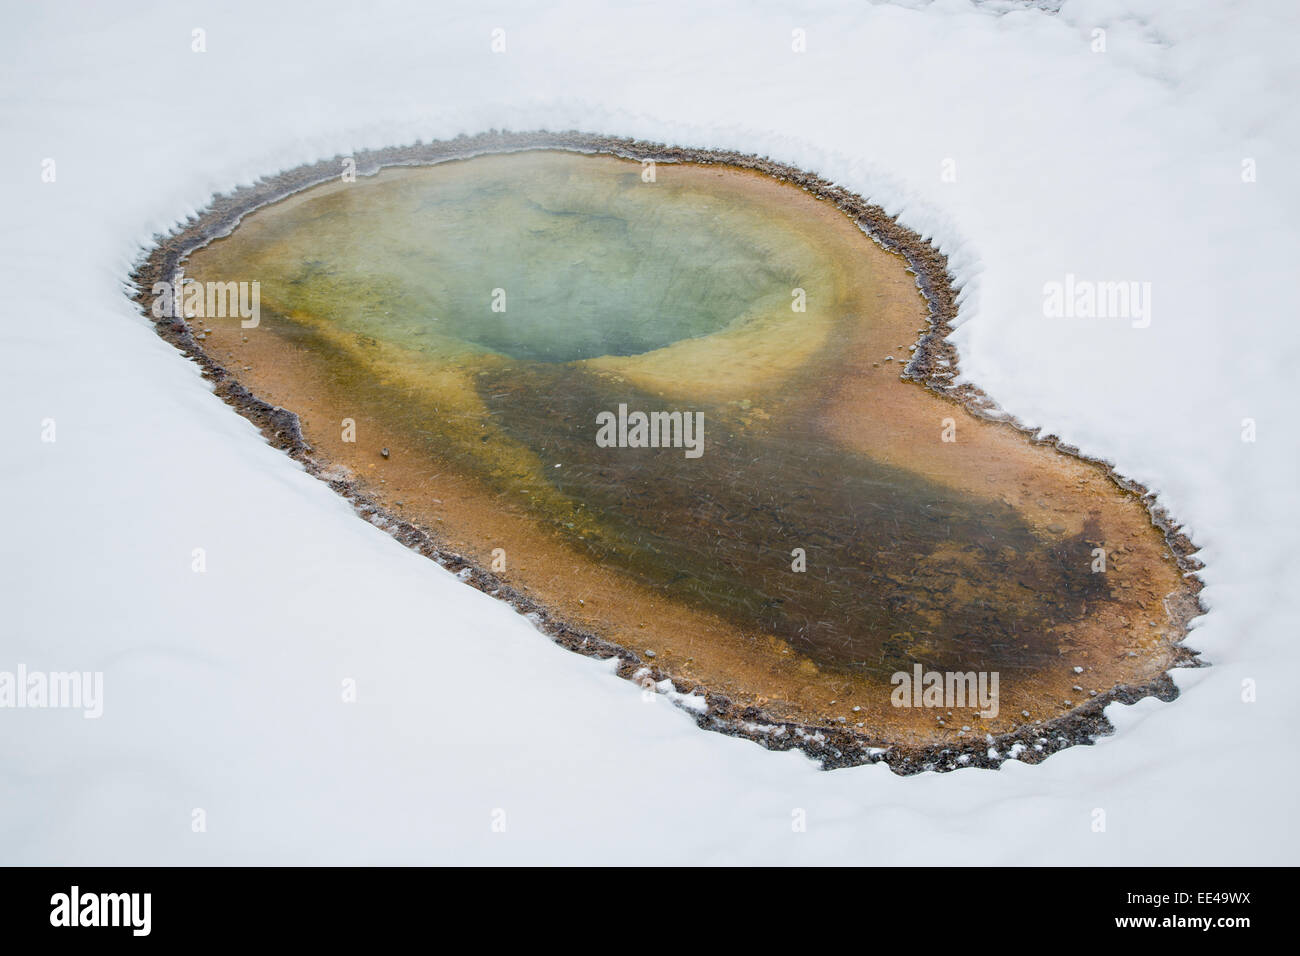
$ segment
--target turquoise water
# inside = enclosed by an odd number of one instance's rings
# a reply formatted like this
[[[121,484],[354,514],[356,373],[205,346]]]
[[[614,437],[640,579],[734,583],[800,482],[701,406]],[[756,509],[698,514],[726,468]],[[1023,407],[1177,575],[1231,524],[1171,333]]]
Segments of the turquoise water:
[[[793,289],[821,271],[804,243],[763,219],[756,209],[716,200],[681,202],[679,186],[642,182],[638,166],[616,175],[584,176],[576,158],[535,153],[523,176],[518,158],[496,157],[440,167],[435,177],[409,170],[314,198],[257,235],[260,272],[269,274],[263,298],[332,317],[354,329],[411,348],[438,347],[421,336],[445,337],[513,358],[549,362],[640,354],[686,339],[707,336],[779,307],[788,311]],[[282,272],[293,288],[277,288],[274,265],[283,240],[299,241],[305,228],[313,239],[310,258],[301,258]]]

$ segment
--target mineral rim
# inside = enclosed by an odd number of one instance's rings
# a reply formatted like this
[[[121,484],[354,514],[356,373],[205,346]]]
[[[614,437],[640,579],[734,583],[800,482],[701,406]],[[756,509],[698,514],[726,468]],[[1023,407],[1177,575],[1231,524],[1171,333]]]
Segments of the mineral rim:
[[[757,321],[730,338],[706,327],[603,352],[608,343],[579,343],[562,364],[529,362],[545,340],[485,343],[492,361],[467,364],[473,408],[511,426],[481,448],[451,428],[425,433],[428,450],[401,423],[412,415],[370,416],[382,425],[385,481],[374,472],[375,441],[342,445],[329,430],[349,406],[315,386],[320,368],[294,358],[301,352],[355,365],[358,355],[386,354],[384,377],[413,389],[401,351],[349,328],[346,343],[287,293],[268,295],[272,315],[293,337],[241,334],[238,322],[157,312],[156,288],[195,267],[200,278],[221,279],[222,243],[250,213],[338,189],[344,156],[291,170],[228,194],[156,244],[133,273],[136,297],[161,335],[198,364],[219,395],[310,472],[352,501],[359,513],[476,587],[511,604],[560,644],[586,655],[617,658],[620,676],[706,704],[689,708],[700,727],[754,740],[771,749],[800,748],[828,769],[883,760],[898,773],[995,766],[1012,757],[1029,763],[1112,730],[1102,711],[1109,702],[1178,696],[1166,669],[1199,663],[1181,643],[1200,607],[1193,545],[1148,491],[1053,437],[1025,428],[971,384],[954,385],[958,356],[947,340],[957,308],[945,256],[882,210],[842,187],[766,158],[576,133],[496,133],[356,154],[349,158],[368,183],[489,155],[508,173],[514,157],[531,154],[544,170],[577,153],[607,163],[591,175],[618,178],[617,162],[656,163],[661,180],[746,198],[753,191],[824,229],[840,230],[852,290],[845,311],[877,309],[896,317],[890,326],[826,316],[774,337]],[[892,556],[886,539],[871,539],[871,567],[810,599],[802,577],[772,563],[763,546],[793,517],[840,569],[855,564],[864,525],[841,537],[815,506],[767,520],[774,506],[714,494],[712,531],[735,525],[735,545],[702,553],[694,543],[655,562],[627,545],[648,529],[662,541],[671,529],[654,522],[699,495],[670,492],[646,500],[623,528],[587,518],[564,503],[588,498],[605,515],[635,472],[591,460],[591,436],[557,427],[629,393],[651,403],[685,388],[710,405],[710,421],[727,434],[693,480],[721,490],[753,461],[793,454],[787,465],[832,477],[776,495],[783,501],[841,493],[830,516],[854,509],[853,488],[907,487],[887,503],[893,512],[924,518],[936,501],[964,528],[961,499],[974,498],[1003,517],[972,557],[928,540],[943,560]],[[1017,596],[996,609],[1023,643],[1002,652],[999,665],[1028,673],[991,722],[967,708],[893,708],[887,674],[966,666],[960,647],[990,621],[984,596],[1008,582]],[[499,475],[539,433],[576,468],[530,495],[536,512],[510,524],[495,499],[470,481],[449,485],[434,509],[418,464],[448,448],[496,457],[484,472]],[[718,357],[738,349],[778,367],[789,355],[833,364],[816,404],[742,399],[752,380],[728,381]],[[1072,593],[1071,628],[1058,637],[1032,605],[1045,592]],[[973,450],[954,458],[951,445],[917,439],[938,431],[928,406],[942,408]],[[1061,570],[1102,543],[1112,552],[1110,575],[1078,576]],[[1026,473],[1033,466],[1080,496],[1053,508]],[[834,449],[798,443],[794,426],[773,434],[768,418],[815,424]],[[857,618],[875,623],[869,658],[840,635]],[[493,568],[491,550],[504,540],[526,559],[521,574]],[[1121,544],[1110,509],[1140,509],[1148,533],[1127,525]],[[893,581],[912,589],[906,600],[880,589]],[[857,466],[843,464],[843,449],[872,459]],[[915,485],[932,486],[930,497],[914,508]],[[715,608],[737,593],[733,620]],[[1129,568],[1151,572],[1149,582],[1116,571]],[[609,578],[620,560],[636,574]],[[316,263],[315,273],[337,274],[337,266]],[[540,487],[530,480],[495,494]],[[942,618],[947,637],[925,626]],[[790,394],[811,391],[815,375]],[[771,477],[749,475],[750,488]]]

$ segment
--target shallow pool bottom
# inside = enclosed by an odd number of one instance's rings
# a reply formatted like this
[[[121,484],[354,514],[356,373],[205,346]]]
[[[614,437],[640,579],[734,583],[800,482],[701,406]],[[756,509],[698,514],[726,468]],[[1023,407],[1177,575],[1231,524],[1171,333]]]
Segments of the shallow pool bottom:
[[[340,489],[395,516],[407,535],[428,527],[438,542],[483,570],[480,585],[547,612],[548,628],[592,649],[619,646],[628,664],[712,695],[706,723],[757,727],[756,739],[802,746],[834,762],[867,759],[881,746],[913,767],[921,754],[989,750],[984,736],[1022,740],[1023,758],[1052,750],[1054,729],[1068,718],[1095,733],[1100,702],[1166,685],[1164,670],[1178,658],[1178,623],[1163,610],[1161,588],[1182,582],[1138,494],[1118,488],[1105,469],[1033,443],[1015,429],[990,423],[897,374],[908,345],[926,327],[912,373],[940,386],[952,362],[902,262],[863,239],[855,222],[828,204],[755,172],[661,163],[657,184],[640,183],[639,167],[590,156],[540,154],[553,164],[604,164],[621,189],[673,187],[695,205],[691,191],[786,211],[792,235],[812,231],[804,273],[788,235],[772,243],[786,249],[785,270],[768,268],[771,293],[747,299],[724,326],[726,312],[644,339],[655,344],[685,328],[699,333],[631,355],[564,353],[534,328],[495,348],[456,307],[418,287],[411,300],[439,303],[423,332],[392,286],[376,291],[372,266],[356,266],[366,296],[339,296],[347,277],[326,257],[293,250],[293,229],[248,218],[230,242],[248,234],[255,261],[283,265],[286,287],[305,290],[296,300],[275,290],[275,270],[261,272],[274,320],[257,336],[205,320],[204,358],[223,381],[233,367],[252,391],[298,411],[316,465],[350,474]],[[698,407],[710,423],[707,452],[694,462],[677,453],[638,457],[631,449],[600,449],[593,439],[595,414],[621,400],[633,407]],[[919,662],[926,668],[1000,672],[1003,698],[998,721],[891,705],[889,677]],[[1074,559],[1099,541],[1116,543],[1118,559],[1101,582]],[[962,455],[938,440],[939,413],[961,416]],[[190,275],[220,274],[217,243],[191,258]],[[667,202],[643,193],[622,207],[630,223]],[[319,302],[372,302],[369,315],[330,316]],[[356,237],[360,212],[355,197],[340,205],[340,231]],[[941,304],[923,247],[911,250],[934,304]],[[588,322],[587,350],[626,340]],[[345,416],[361,424],[354,444],[333,437]],[[813,307],[793,313],[790,283],[799,281]],[[1125,625],[1155,610],[1157,631]],[[793,570],[794,550],[803,549],[810,570]],[[585,172],[575,177],[589,195],[598,176]],[[494,157],[500,167],[530,162],[531,157]],[[329,238],[317,215],[310,242]],[[454,165],[463,182],[478,160]],[[375,319],[383,310],[401,316],[389,326]],[[505,566],[491,573],[499,549]]]

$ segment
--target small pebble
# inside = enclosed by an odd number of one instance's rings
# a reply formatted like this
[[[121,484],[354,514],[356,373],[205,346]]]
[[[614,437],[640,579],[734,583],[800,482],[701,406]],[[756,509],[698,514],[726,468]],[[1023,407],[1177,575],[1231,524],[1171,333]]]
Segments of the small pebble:
[[[390,455],[390,451],[387,447],[381,448],[381,455],[384,459],[388,459]]]
[[[645,652],[645,656],[648,658],[653,659],[657,656],[655,652],[647,649]]]

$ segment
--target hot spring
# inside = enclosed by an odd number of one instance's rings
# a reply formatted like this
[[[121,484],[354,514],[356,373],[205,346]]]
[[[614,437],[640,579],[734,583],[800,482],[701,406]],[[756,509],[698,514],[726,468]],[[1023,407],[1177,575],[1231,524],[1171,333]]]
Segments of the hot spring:
[[[188,317],[203,351],[256,396],[295,412],[314,455],[392,513],[419,526],[574,629],[626,649],[680,686],[721,694],[741,713],[848,733],[875,747],[984,747],[985,738],[1042,727],[1118,687],[1149,684],[1175,661],[1178,636],[1164,601],[1185,583],[1144,503],[1096,465],[1034,440],[902,375],[928,325],[927,306],[903,257],[877,245],[845,211],[793,185],[751,170],[702,162],[644,164],[608,155],[530,150],[383,171],[313,186],[245,215],[236,229],[190,254],[184,273],[197,283],[259,282],[261,313],[255,328],[215,315]],[[995,676],[998,701],[912,695],[900,703],[900,683],[929,673]]]

